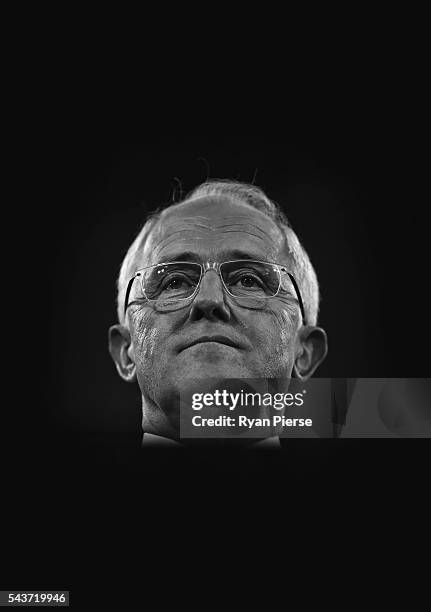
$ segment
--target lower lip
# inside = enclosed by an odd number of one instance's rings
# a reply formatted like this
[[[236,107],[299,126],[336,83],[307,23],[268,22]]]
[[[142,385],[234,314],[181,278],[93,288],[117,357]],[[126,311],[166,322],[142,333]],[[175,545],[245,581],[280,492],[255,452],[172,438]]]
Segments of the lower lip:
[[[236,347],[219,342],[215,341],[206,341],[204,342],[200,342],[192,345],[186,348],[190,349],[196,347],[205,345],[210,346],[219,346],[233,349],[232,348],[236,349],[238,347]]]

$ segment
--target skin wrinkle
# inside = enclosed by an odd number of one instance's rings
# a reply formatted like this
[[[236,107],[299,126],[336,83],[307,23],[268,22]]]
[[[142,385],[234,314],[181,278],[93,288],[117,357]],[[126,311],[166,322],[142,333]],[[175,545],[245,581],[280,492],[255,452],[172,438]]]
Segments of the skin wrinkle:
[[[149,345],[145,347],[145,357],[152,357],[158,334],[157,329],[153,328],[154,329],[148,330],[146,341]]]
[[[299,323],[299,318],[296,313],[296,310],[292,308],[290,312],[281,306],[282,299],[280,299],[278,304],[271,312],[275,320],[274,325],[279,329],[279,342],[274,344],[272,349],[279,360],[285,352],[292,349],[294,344],[294,335]]]
[[[160,249],[169,247],[172,243],[176,244],[176,238],[175,234],[180,233],[178,234],[184,235],[184,231],[191,231],[195,232],[195,229],[190,228],[190,230],[180,230],[173,232],[170,236],[171,240],[167,240],[160,248]],[[246,231],[234,230],[226,230],[226,228],[222,234],[235,233],[240,233],[242,234],[246,233],[257,238],[263,242],[264,242],[264,238],[258,235],[251,232]],[[193,238],[196,239],[209,241],[208,236],[198,236],[194,235]],[[270,239],[265,233],[262,234],[267,237],[265,238]],[[229,227],[228,225],[224,227]]]
[[[279,321],[280,331],[281,345],[286,346],[292,336],[292,332],[295,331],[298,326],[299,321],[299,317],[295,317],[295,313],[292,308],[290,312],[284,308],[282,308],[281,311],[276,311],[276,316]]]
[[[170,240],[172,241],[165,240],[161,245],[157,246],[152,250],[153,254],[153,260],[155,261],[160,257],[159,253],[165,249],[173,243],[177,244],[177,240]],[[258,239],[262,246],[267,246],[264,239],[251,233],[247,231],[240,232],[236,232],[242,235],[246,234],[250,236],[253,236]],[[194,235],[193,238],[195,240],[200,238],[205,240],[211,244],[213,241],[206,236],[201,237]],[[272,249],[267,251],[267,255],[270,253],[274,261],[275,258],[275,248],[273,251]],[[218,246],[220,242],[220,238],[214,239],[214,246]],[[274,242],[274,239],[267,236],[267,240],[270,241],[271,240],[270,244]],[[225,231],[221,233],[221,238],[226,234],[230,233]],[[184,231],[180,232],[183,237]],[[193,243],[187,243],[189,246]],[[144,267],[142,264],[138,267]],[[148,263],[147,266],[152,264]]]
[[[230,223],[228,224],[221,224],[213,228],[205,225],[197,226],[206,231],[214,233],[220,230],[224,230],[226,232],[237,232],[244,233],[244,227],[239,223]],[[259,228],[253,224],[249,223],[248,225],[254,230],[258,232],[257,235],[250,231],[249,233],[259,238],[268,238],[268,235]],[[196,227],[191,227],[190,231],[196,232]]]
[[[144,348],[144,358],[152,358],[156,343],[158,332],[154,322],[154,318],[152,310],[147,307],[138,309],[135,309],[133,313],[134,318],[132,327],[136,330],[136,340],[138,345]]]
[[[225,215],[223,219],[214,223],[214,228],[212,225],[202,224],[201,227],[205,227],[206,229],[213,230],[218,227],[222,227],[225,225],[224,222],[229,219],[236,219],[245,220],[246,224],[252,225],[253,226],[260,231],[264,231],[257,225],[252,223],[248,215]],[[211,221],[208,216],[200,215],[188,217],[182,217],[182,222],[191,224],[199,226],[196,219],[200,219],[204,221]],[[170,207],[166,212],[164,216],[159,220],[162,221],[168,219],[170,214],[172,214],[174,209]]]
[[[194,231],[197,229],[202,229],[206,231],[215,232],[223,228],[238,226],[240,227],[242,225],[239,223],[220,224],[219,226],[213,227],[203,224],[190,223],[190,230]],[[252,227],[258,231],[264,234],[260,229],[252,224],[248,224]],[[180,233],[184,230],[179,230],[171,234]],[[236,230],[239,231],[244,231],[242,230]]]
[[[182,218],[181,222],[186,226],[191,225],[190,230],[194,232],[199,228],[212,232],[216,232],[220,229],[237,225],[241,225],[241,223],[226,223],[227,220],[232,219],[238,219],[245,220],[245,225],[251,226],[254,229],[262,234],[268,239],[272,240],[273,238],[266,232],[256,224],[250,221],[249,215],[226,215],[221,222],[217,222],[212,225],[196,223],[196,219],[199,218],[209,222],[214,221],[206,216],[186,217]],[[160,219],[158,224],[159,228],[163,221],[168,221],[170,216],[172,216],[172,209],[169,209],[165,217]],[[170,235],[174,235],[178,233],[183,233],[184,229],[171,230]],[[282,234],[278,227],[277,228],[280,234],[280,238],[283,238]],[[238,231],[244,232],[244,227]],[[186,227],[185,230],[190,229]]]

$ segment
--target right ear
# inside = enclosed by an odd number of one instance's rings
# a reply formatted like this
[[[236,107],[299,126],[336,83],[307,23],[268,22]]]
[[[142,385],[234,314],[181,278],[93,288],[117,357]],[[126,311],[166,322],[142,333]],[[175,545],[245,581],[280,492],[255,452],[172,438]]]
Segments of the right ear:
[[[109,330],[109,351],[121,378],[127,382],[134,382],[136,379],[136,368],[133,351],[131,344],[131,339],[129,330],[123,325],[118,324],[110,327]]]

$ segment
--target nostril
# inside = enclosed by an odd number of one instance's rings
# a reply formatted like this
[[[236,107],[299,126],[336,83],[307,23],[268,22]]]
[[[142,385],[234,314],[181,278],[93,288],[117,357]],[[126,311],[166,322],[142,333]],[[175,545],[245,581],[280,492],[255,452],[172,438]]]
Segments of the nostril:
[[[208,301],[205,302],[193,303],[189,313],[190,320],[195,321],[205,318],[212,321],[219,321],[228,322],[230,319],[230,311],[224,302],[218,304]]]

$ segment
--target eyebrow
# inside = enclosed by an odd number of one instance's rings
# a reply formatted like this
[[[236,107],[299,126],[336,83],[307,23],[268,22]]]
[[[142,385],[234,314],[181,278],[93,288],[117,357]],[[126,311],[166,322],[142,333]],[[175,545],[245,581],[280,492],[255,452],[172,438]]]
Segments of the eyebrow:
[[[219,257],[225,261],[239,259],[262,261],[266,259],[263,255],[237,249],[231,250],[220,250]],[[154,264],[179,261],[192,262],[198,262],[202,261],[202,257],[194,251],[182,251],[180,252],[174,253],[164,256],[158,261],[154,262]]]

